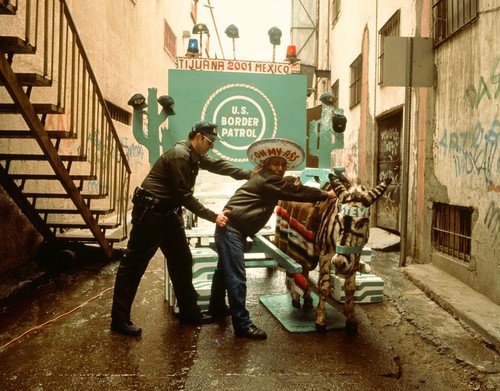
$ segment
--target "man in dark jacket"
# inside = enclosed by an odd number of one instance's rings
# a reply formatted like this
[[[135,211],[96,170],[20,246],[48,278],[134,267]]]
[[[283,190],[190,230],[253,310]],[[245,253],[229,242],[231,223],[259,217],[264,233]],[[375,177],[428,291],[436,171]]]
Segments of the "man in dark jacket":
[[[247,289],[244,259],[244,251],[247,237],[254,235],[265,226],[272,214],[279,200],[314,202],[335,197],[334,192],[296,184],[294,177],[284,177],[285,171],[297,167],[304,159],[304,151],[299,145],[289,140],[281,139],[265,139],[254,142],[249,148],[248,155],[251,162],[262,167],[261,171],[252,177],[236,191],[224,208],[230,220],[226,226],[217,226],[215,233],[215,242],[218,254],[218,263],[213,277],[209,307],[209,312],[212,316],[220,318],[226,315],[225,300],[226,290],[228,295],[229,309],[235,335],[239,337],[254,339],[267,339],[266,333],[253,324],[246,306],[246,293]]]
[[[178,143],[160,157],[142,183],[134,192],[132,216],[132,226],[126,252],[119,266],[116,278],[111,316],[111,330],[128,336],[139,336],[142,332],[141,328],[133,324],[130,319],[131,307],[141,279],[151,259],[159,247],[166,258],[168,270],[178,303],[180,321],[184,323],[197,324],[209,323],[213,320],[208,314],[202,314],[197,303],[197,295],[192,282],[192,256],[186,236],[182,216],[182,206],[202,218],[214,222],[221,227],[225,226],[228,220],[224,213],[217,214],[203,206],[192,194],[199,168],[222,175],[226,175],[238,180],[250,178],[252,172],[238,168],[225,160],[217,160],[205,155],[214,145],[217,135],[217,124],[202,121],[194,125],[187,140]]]

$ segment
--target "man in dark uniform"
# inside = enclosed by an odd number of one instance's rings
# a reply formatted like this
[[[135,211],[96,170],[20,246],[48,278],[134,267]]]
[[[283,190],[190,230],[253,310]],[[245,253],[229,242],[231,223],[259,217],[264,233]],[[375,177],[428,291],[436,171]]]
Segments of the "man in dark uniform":
[[[182,216],[182,206],[204,219],[216,223],[217,226],[224,227],[228,221],[224,213],[217,214],[203,206],[193,195],[195,181],[200,168],[217,174],[229,176],[237,180],[248,179],[251,175],[250,171],[241,169],[224,160],[217,160],[205,155],[213,147],[217,137],[217,125],[206,121],[195,123],[186,141],[179,142],[159,158],[140,186],[134,190],[132,217],[132,226],[126,252],[119,266],[116,278],[111,316],[111,330],[128,336],[139,336],[142,332],[141,328],[133,324],[130,319],[131,307],[141,279],[151,259],[159,247],[166,258],[168,270],[178,303],[180,322],[194,324],[212,323],[212,317],[202,312],[197,304],[197,295],[192,283],[192,256],[186,237]]]

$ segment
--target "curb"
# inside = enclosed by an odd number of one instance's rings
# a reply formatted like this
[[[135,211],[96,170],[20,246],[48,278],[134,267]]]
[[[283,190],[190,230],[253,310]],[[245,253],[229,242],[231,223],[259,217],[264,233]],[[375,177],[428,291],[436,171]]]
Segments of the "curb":
[[[486,345],[496,352],[500,354],[500,307],[483,295],[479,293],[457,279],[453,277],[431,264],[414,264],[404,267],[403,271],[406,277],[442,308],[461,321],[481,337]]]

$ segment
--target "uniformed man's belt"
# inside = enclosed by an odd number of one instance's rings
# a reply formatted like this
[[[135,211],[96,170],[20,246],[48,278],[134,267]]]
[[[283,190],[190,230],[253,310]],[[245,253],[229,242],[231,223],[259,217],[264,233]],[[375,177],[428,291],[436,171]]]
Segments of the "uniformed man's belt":
[[[137,187],[134,191],[133,202],[136,203],[143,203],[144,201],[151,204],[154,210],[165,212],[170,211],[177,213],[181,207],[175,206],[166,200],[163,200],[159,198],[154,196],[151,192],[141,187]],[[138,202],[134,202],[135,199]]]

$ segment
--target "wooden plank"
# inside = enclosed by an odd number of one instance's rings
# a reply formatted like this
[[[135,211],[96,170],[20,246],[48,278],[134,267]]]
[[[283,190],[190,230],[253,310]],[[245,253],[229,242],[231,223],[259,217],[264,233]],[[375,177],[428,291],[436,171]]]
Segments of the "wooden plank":
[[[47,161],[46,155],[24,154],[0,154],[0,160],[4,160],[9,161],[13,160],[36,161]],[[86,161],[86,156],[70,155],[59,155],[60,161]]]
[[[76,242],[95,243],[96,241],[95,237],[90,231],[82,232],[79,230],[76,232],[71,232],[71,231],[63,233],[57,233],[56,235],[57,239],[62,241],[69,242]],[[106,233],[105,237],[109,243],[115,243],[120,242],[126,239],[128,237],[125,235],[118,236],[114,235],[107,235]]]
[[[9,53],[30,54],[36,54],[36,48],[32,45],[19,37],[9,36],[0,37],[0,48],[4,51]]]
[[[35,114],[64,114],[64,109],[56,105],[48,103],[36,103],[32,104]],[[17,105],[9,103],[10,104],[0,104],[0,113],[15,114],[19,114],[23,112],[23,109]]]
[[[52,80],[39,74],[35,73],[16,73],[16,77],[20,85],[25,86],[44,87],[48,87],[52,86]],[[0,79],[0,85],[4,85],[3,81]]]
[[[302,273],[302,266],[286,254],[267,239],[262,235],[259,234],[254,237],[256,242],[264,245],[269,252],[273,259],[275,259],[280,266],[284,268],[287,272],[294,273]]]
[[[212,237],[214,236],[215,226],[214,227],[204,228],[198,228],[186,229],[186,234],[187,238],[201,238]],[[274,230],[268,229],[263,229],[257,234],[264,236],[274,235]]]
[[[54,228],[69,228],[67,229],[76,228],[86,228],[88,227],[86,223],[82,222],[46,222],[47,226]],[[98,222],[98,226],[102,228],[109,229],[116,228],[120,226],[120,223],[114,222]]]
[[[269,260],[245,260],[245,267],[248,268],[256,268],[261,267],[270,268],[274,268],[278,266],[278,264],[275,260],[271,260],[267,259]]]
[[[19,138],[35,138],[34,134],[29,130],[0,130],[0,138],[14,138],[12,139]],[[77,138],[72,133],[68,131],[52,130],[47,130],[46,132],[48,137],[51,139],[70,138]]]
[[[43,214],[80,214],[79,210],[73,209],[61,209],[41,208],[37,208],[35,209],[38,213]],[[102,215],[114,213],[116,211],[113,209],[90,209],[90,212],[95,215]]]
[[[30,180],[58,180],[57,176],[53,174],[30,174],[23,173],[19,174],[10,174],[11,179],[17,180],[21,179]],[[97,175],[70,175],[71,179],[75,181],[88,181],[97,179]]]
[[[57,198],[70,198],[70,195],[66,193],[31,193],[25,192],[27,193],[22,193],[28,198],[48,198],[52,199]],[[107,194],[80,194],[83,200],[84,199],[105,199],[107,196]]]

